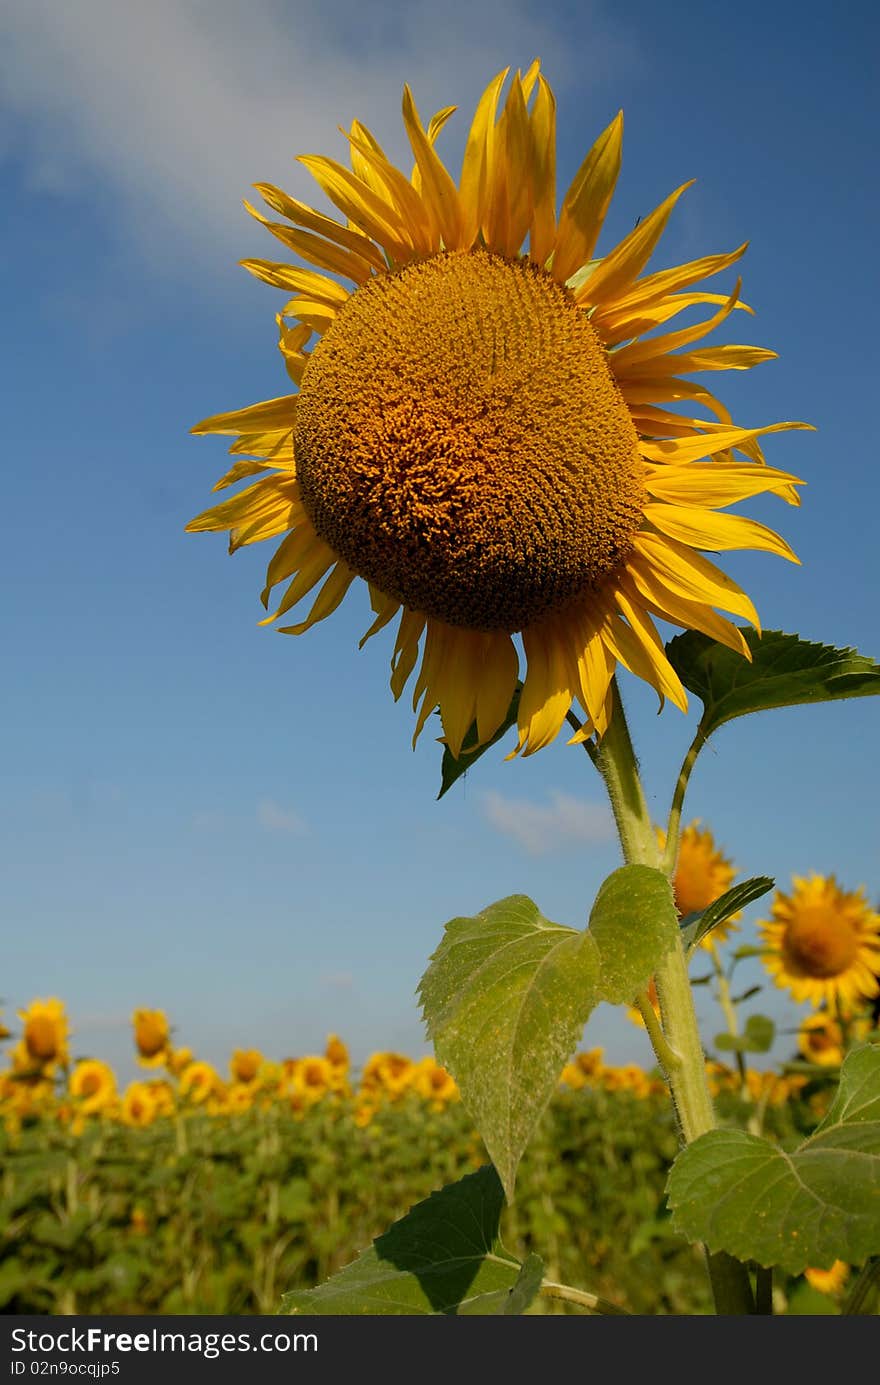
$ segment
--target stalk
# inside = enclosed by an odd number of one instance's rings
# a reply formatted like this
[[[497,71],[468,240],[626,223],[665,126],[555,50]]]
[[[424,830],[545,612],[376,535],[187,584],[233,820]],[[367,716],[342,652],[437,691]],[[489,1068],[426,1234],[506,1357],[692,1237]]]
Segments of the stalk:
[[[654,977],[660,1006],[663,1046],[655,1044],[655,1053],[668,1084],[684,1146],[716,1126],[707,1082],[703,1049],[696,1018],[685,953],[679,934],[673,944],[657,965]],[[644,864],[671,873],[671,867],[663,861],[640,779],[638,767],[616,680],[612,682],[612,713],[607,730],[599,746],[595,762],[605,782],[626,862]],[[707,1256],[707,1265],[718,1314],[754,1313],[755,1305],[747,1270],[739,1261],[723,1253]],[[701,743],[699,732],[684,763],[676,788],[666,850],[673,838],[677,850],[678,828],[687,780]],[[676,1061],[669,1061],[669,1050]]]

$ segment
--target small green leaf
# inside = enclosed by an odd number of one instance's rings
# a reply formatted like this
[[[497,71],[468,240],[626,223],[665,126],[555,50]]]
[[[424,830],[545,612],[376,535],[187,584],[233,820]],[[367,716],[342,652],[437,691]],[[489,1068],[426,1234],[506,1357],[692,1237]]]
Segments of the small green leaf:
[[[498,742],[517,721],[518,710],[522,684],[518,682],[514,691],[509,708],[504,720],[491,739],[481,745],[477,744],[478,734],[476,722],[472,724],[464,738],[459,756],[455,758],[445,746],[441,766],[441,787],[438,796],[438,801],[466,771],[487,751]]]
[[[702,912],[689,914],[681,922],[682,942],[689,955],[703,938],[722,923],[773,888],[774,880],[769,877],[755,877],[735,885],[723,894]]]
[[[464,1315],[502,1313],[522,1275],[520,1264],[501,1245],[498,1229],[504,1194],[495,1169],[486,1166],[417,1204],[354,1261],[315,1289],[291,1291],[282,1298],[281,1313],[336,1315]]]
[[[706,736],[731,719],[757,711],[792,705],[801,705],[880,693],[880,667],[871,659],[850,648],[840,649],[806,641],[794,634],[766,630],[761,636],[752,627],[741,630],[752,654],[751,663],[741,655],[693,630],[673,638],[666,646],[666,654],[685,686],[699,697],[705,706],[700,726]]]
[[[544,1276],[544,1262],[537,1254],[529,1253],[522,1265],[518,1277],[499,1312],[503,1315],[522,1315],[538,1295]]]
[[[589,929],[598,947],[601,964],[600,985],[602,999],[613,1003],[628,1003],[647,986],[661,958],[675,940],[678,928],[678,920],[669,879],[659,870],[642,864],[631,864],[617,869],[602,883],[590,914]]]
[[[597,1000],[599,956],[592,935],[549,922],[526,896],[512,896],[488,907],[475,917],[453,919],[446,926],[443,939],[421,981],[419,991],[427,1028],[438,1058],[457,1080],[464,1102],[499,1173],[507,1195],[511,1198],[519,1159]]]
[[[762,1015],[752,1015],[746,1021],[743,1034],[737,1036],[725,1031],[716,1036],[715,1043],[718,1048],[725,1051],[734,1051],[743,1053],[766,1052],[771,1047],[775,1034],[775,1023],[769,1018]]]
[[[829,1268],[836,1258],[855,1265],[880,1252],[880,1047],[865,1045],[846,1056],[834,1104],[814,1134],[790,1154],[758,1137],[736,1130],[715,1130],[698,1138],[676,1158],[666,1188],[676,1230],[692,1241],[703,1241],[712,1252],[725,1251],[741,1260],[754,1260],[766,1267],[777,1265],[796,1275],[808,1267]]]

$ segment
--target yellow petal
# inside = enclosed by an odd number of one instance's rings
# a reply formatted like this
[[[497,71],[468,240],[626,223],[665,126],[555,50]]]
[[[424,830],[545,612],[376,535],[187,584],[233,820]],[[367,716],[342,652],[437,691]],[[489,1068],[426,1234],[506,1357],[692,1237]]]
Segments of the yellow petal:
[[[361,650],[368,640],[388,624],[400,608],[400,603],[394,598],[383,593],[372,583],[368,583],[371,606],[377,617],[358,643]]]
[[[478,742],[482,744],[491,739],[507,714],[516,684],[518,672],[518,656],[511,637],[505,632],[481,634],[481,663],[476,688],[476,715]]]
[[[524,630],[522,636],[527,658],[527,672],[520,699],[518,714],[519,738],[518,748],[527,756],[546,746],[555,739],[571,705],[572,695],[562,644],[553,631],[542,624]]]
[[[405,84],[403,99],[403,118],[409,140],[421,174],[422,186],[422,198],[439,241],[450,251],[463,246],[463,218],[457,188],[425,133],[409,88]]]
[[[788,501],[791,486],[805,484],[788,473],[766,466],[714,461],[710,463],[694,462],[682,468],[667,466],[657,469],[649,468],[645,478],[645,487],[650,495],[674,504],[720,508],[765,492],[775,492]]]
[[[619,588],[614,593],[617,606],[626,618],[627,623],[611,617],[603,630],[603,634],[618,659],[634,674],[650,684],[658,693],[662,702],[666,696],[683,711],[687,710],[687,694],[678,676],[666,657],[663,645],[652,621],[639,602],[631,599],[627,592]]]
[[[680,196],[692,184],[692,180],[675,190],[658,208],[642,221],[602,261],[575,296],[576,301],[582,305],[593,305],[609,301],[619,296],[634,280],[650,257],[664,230],[672,210]]]
[[[274,427],[278,428],[291,429],[294,425],[297,396],[292,394],[254,404],[237,410],[208,417],[192,427],[191,432],[197,435],[212,433],[232,435]]]
[[[554,94],[542,75],[537,77],[537,92],[530,120],[531,135],[532,213],[529,235],[529,254],[532,261],[544,267],[554,247],[556,235],[555,198],[556,174],[556,133],[555,128],[556,110]]]
[[[633,553],[647,561],[667,586],[687,599],[719,607],[732,613],[742,616],[760,630],[759,618],[752,602],[737,584],[707,559],[677,541],[643,531],[636,535],[633,544]]]
[[[767,361],[777,358],[777,353],[763,348],[734,344],[716,347],[707,347],[686,354],[663,354],[643,360],[626,371],[626,379],[639,379],[645,376],[659,377],[665,374],[692,373],[705,371],[750,369]]]
[[[385,249],[392,260],[405,261],[411,257],[413,248],[409,233],[385,202],[365,184],[336,161],[313,155],[299,156],[298,161],[308,168],[330,200],[374,241]]]
[[[246,522],[276,514],[298,502],[299,493],[296,481],[285,477],[281,478],[274,474],[260,480],[234,496],[203,512],[186,525],[186,532],[220,531],[234,528]]]
[[[734,309],[743,283],[739,278],[732,293],[724,302],[718,313],[708,320],[678,331],[640,341],[621,348],[613,353],[612,362],[613,372],[618,379],[633,366],[665,355],[693,342],[710,333],[722,323]]]
[[[404,174],[389,161],[369,133],[355,122],[353,132],[359,130],[369,141],[363,144],[355,133],[348,135],[355,153],[360,155],[359,167],[363,167],[365,180],[381,198],[397,221],[406,228],[407,239],[418,254],[429,255],[439,249],[440,235],[433,223],[424,199]]]
[[[562,284],[590,259],[611,201],[620,169],[623,127],[622,110],[600,136],[588,154],[567,192],[561,208],[553,258],[552,274]]]
[[[592,316],[590,320],[608,347],[636,338],[661,325],[688,308],[705,304],[723,304],[727,302],[727,295],[700,291],[689,294],[677,294],[659,300],[654,304],[632,309],[626,312],[614,312],[599,320]],[[753,309],[739,299],[733,306],[737,310],[743,310],[754,316]]]
[[[217,492],[249,476],[257,474],[264,469],[265,463],[261,460],[246,459],[238,461],[216,482],[212,489]]]
[[[644,506],[645,517],[660,531],[677,540],[695,548],[711,551],[722,551],[745,549],[770,552],[799,564],[799,559],[783,538],[774,531],[755,521],[741,516],[718,513],[704,508],[649,503]]]
[[[390,683],[395,701],[398,700],[418,658],[420,638],[425,627],[427,618],[424,614],[404,608],[399,627],[391,662],[392,673]]]
[[[306,295],[330,306],[340,306],[345,303],[350,295],[348,290],[334,281],[313,271],[282,263],[256,259],[240,260],[241,265],[259,279],[271,286]]]
[[[677,465],[683,465],[728,449],[740,446],[742,442],[758,436],[775,432],[796,429],[811,429],[810,425],[798,422],[784,422],[756,429],[732,428],[690,438],[648,441],[640,442],[639,449],[642,455],[650,461],[671,463]]]
[[[292,531],[282,541],[268,564],[265,586],[261,594],[261,600],[264,607],[268,609],[268,601],[272,590],[277,584],[290,578],[298,570],[317,540],[317,536],[311,523],[303,513],[302,520],[291,525]]]
[[[281,242],[303,258],[331,272],[351,279],[358,284],[365,283],[372,273],[372,267],[364,258],[348,249],[305,230],[268,220],[245,199],[244,204],[247,211]]]
[[[381,271],[387,268],[380,251],[371,240],[358,231],[343,225],[289,196],[273,185],[265,183],[259,183],[254,185],[268,205],[298,225],[317,233],[346,249],[374,268]]]
[[[292,626],[279,627],[279,632],[294,635],[303,633],[312,626],[332,613],[340,604],[357,574],[340,559],[323,585],[319,594],[305,621]]]
[[[658,271],[637,281],[630,290],[615,301],[597,308],[593,318],[600,323],[606,315],[629,311],[639,306],[647,304],[717,273],[739,260],[749,246],[746,241],[734,251],[705,257],[664,271]]]
[[[490,82],[479,102],[469,132],[464,153],[460,181],[460,197],[463,214],[463,244],[467,247],[472,245],[483,226],[487,208],[490,177],[494,156],[496,110],[501,89],[509,71],[506,67]]]
[[[298,573],[286,590],[279,605],[273,614],[259,622],[262,625],[270,624],[299,602],[316,584],[328,569],[338,561],[338,555],[313,532],[312,542],[301,560]]]
[[[655,615],[667,622],[685,629],[697,630],[745,657],[750,662],[752,656],[741,630],[704,603],[688,600],[669,587],[652,566],[634,556],[627,561],[626,574],[618,578],[622,589],[631,592],[634,587],[643,604]]]

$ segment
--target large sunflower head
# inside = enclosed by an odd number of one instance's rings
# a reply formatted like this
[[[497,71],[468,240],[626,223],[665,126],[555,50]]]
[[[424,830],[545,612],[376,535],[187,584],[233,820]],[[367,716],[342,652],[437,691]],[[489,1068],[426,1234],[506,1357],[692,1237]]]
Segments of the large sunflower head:
[[[256,185],[275,220],[247,207],[305,265],[253,259],[243,262],[260,280],[293,294],[278,316],[281,353],[296,392],[204,420],[193,432],[230,434],[235,462],[214,490],[246,478],[260,478],[192,521],[189,530],[228,530],[231,551],[259,540],[282,538],[269,564],[263,602],[286,583],[268,622],[282,617],[322,583],[307,616],[280,629],[297,635],[335,610],[356,578],[366,581],[375,618],[365,639],[399,616],[390,683],[396,698],[421,660],[413,695],[417,736],[436,707],[453,754],[474,722],[480,743],[491,738],[505,717],[519,676],[518,748],[529,754],[553,740],[575,701],[584,717],[579,739],[606,729],[612,676],[619,663],[684,709],[686,692],[667,658],[654,619],[701,631],[749,657],[742,633],[717,608],[758,624],[752,601],[701,552],[752,547],[795,558],[783,539],[760,524],[721,512],[726,505],[768,491],[796,504],[795,478],[764,465],[758,435],[799,424],[737,427],[723,404],[690,374],[751,367],[775,354],[750,345],[698,346],[704,336],[739,308],[739,281],[729,294],[694,286],[737,262],[746,247],[649,273],[645,271],[683,186],[598,259],[595,252],[621,164],[622,115],[614,119],[590,151],[557,209],[555,190],[555,100],[537,64],[513,78],[502,107],[503,72],[488,85],[472,122],[457,183],[437,155],[435,141],[454,108],[445,108],[424,126],[407,87],[402,114],[415,161],[409,176],[393,166],[369,131],[356,121],[347,133],[351,167],[315,154],[300,158],[343,219],[321,214],[269,184]],[[679,313],[708,308],[706,320],[662,331]]]
[[[844,891],[833,876],[812,875],[806,878],[794,877],[791,894],[775,893],[770,919],[757,925],[765,945],[764,964],[778,986],[789,989],[796,1002],[806,1001],[835,1010],[857,1009],[880,991],[880,915],[871,909],[863,890]]]
[[[103,1110],[116,1100],[116,1080],[113,1071],[108,1064],[100,1060],[85,1059],[78,1062],[70,1076],[69,1085],[70,1094],[77,1102],[80,1110],[86,1115]]]
[[[138,1061],[143,1066],[159,1066],[164,1064],[169,1054],[170,1030],[167,1017],[162,1010],[136,1009],[132,1016],[135,1044],[138,1051]]]
[[[44,1000],[35,998],[26,1009],[18,1012],[23,1026],[19,1048],[21,1057],[29,1065],[50,1070],[58,1063],[64,1064],[69,1060],[68,1047],[69,1025],[63,1002],[55,997]]]

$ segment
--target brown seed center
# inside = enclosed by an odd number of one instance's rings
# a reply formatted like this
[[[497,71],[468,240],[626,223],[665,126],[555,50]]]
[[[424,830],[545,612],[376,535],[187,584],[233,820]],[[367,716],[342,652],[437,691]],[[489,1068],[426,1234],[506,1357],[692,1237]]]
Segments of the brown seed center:
[[[310,357],[301,385],[294,439],[303,502],[319,535],[361,575],[408,606],[453,624],[481,630],[519,630],[595,588],[625,556],[643,515],[643,473],[636,433],[596,332],[565,290],[535,266],[481,252],[444,253],[369,282],[354,293]]]

